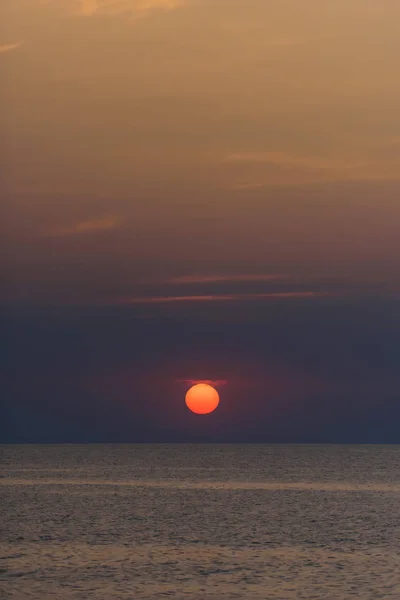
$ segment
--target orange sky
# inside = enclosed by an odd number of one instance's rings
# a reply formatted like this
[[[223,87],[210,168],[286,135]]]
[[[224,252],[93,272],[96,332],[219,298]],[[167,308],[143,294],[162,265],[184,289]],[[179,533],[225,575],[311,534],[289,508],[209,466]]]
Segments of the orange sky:
[[[6,86],[5,109],[1,116],[1,170],[5,175],[2,191],[6,251],[0,261],[8,282],[6,298],[25,302],[120,303],[136,299],[253,295],[296,297],[349,292],[343,281],[398,292],[400,265],[400,35],[400,3],[396,0],[83,0],[2,0],[1,7],[0,67]],[[178,288],[169,278],[200,277],[199,281],[180,281]]]

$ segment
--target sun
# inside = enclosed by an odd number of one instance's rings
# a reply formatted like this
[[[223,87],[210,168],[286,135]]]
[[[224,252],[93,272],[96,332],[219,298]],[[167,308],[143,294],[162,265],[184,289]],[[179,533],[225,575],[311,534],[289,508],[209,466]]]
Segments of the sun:
[[[197,414],[208,414],[214,411],[218,407],[220,399],[219,400],[219,395],[216,389],[210,385],[205,383],[198,383],[190,388],[186,394],[185,401],[188,408],[193,412]]]

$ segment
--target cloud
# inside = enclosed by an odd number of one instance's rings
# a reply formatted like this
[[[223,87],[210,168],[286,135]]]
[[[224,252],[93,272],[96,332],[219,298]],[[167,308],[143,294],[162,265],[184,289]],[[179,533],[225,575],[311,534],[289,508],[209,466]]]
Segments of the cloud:
[[[261,188],[270,185],[304,184],[331,181],[365,181],[396,180],[400,178],[400,165],[398,155],[394,151],[398,147],[392,138],[391,148],[393,153],[389,156],[363,155],[361,151],[359,158],[347,156],[339,157],[332,156],[328,157],[312,155],[297,155],[279,151],[229,153],[222,159],[221,164],[235,165],[235,172],[241,167],[241,177],[229,187],[238,190],[249,190]]]
[[[245,283],[278,281],[286,279],[288,276],[276,274],[239,274],[237,275],[191,275],[175,277],[166,280],[165,283],[172,284],[196,284],[219,283],[230,283],[241,282]]]
[[[201,383],[210,385],[214,387],[218,387],[229,384],[227,380],[219,380],[197,379],[178,379],[177,382],[179,383],[183,383],[189,386],[195,385]]]
[[[271,165],[295,167],[305,167],[311,169],[352,169],[364,166],[366,162],[352,162],[345,158],[341,159],[329,158],[317,156],[297,155],[293,155],[282,152],[244,152],[230,154],[225,158],[225,162],[234,163],[271,164]]]
[[[114,215],[112,215],[99,219],[86,220],[78,222],[71,226],[50,231],[47,235],[56,237],[60,237],[95,232],[105,231],[115,229],[120,223],[120,218]]]
[[[258,182],[237,182],[233,187],[234,189],[239,190],[253,190],[262,188],[266,186],[267,184],[265,181],[264,183]]]
[[[99,5],[98,0],[82,0],[80,10],[79,9],[80,14],[86,16],[90,16],[96,13],[99,9]]]
[[[139,296],[135,297],[120,298],[113,302],[113,304],[124,305],[154,305],[169,304],[192,303],[214,303],[231,302],[254,301],[273,299],[309,299],[331,295],[327,292],[317,291],[288,291],[286,292],[278,292],[246,294],[220,294],[198,295],[164,296],[149,296],[143,297]]]
[[[80,15],[89,17],[96,14],[100,15],[105,14],[111,15],[122,14],[129,14],[139,16],[143,16],[156,10],[160,10],[167,11],[176,9],[183,5],[184,0],[98,0],[81,0],[78,12]]]
[[[0,45],[0,53],[5,53],[11,51],[20,47],[23,45],[23,41],[19,41],[14,43],[8,44]]]

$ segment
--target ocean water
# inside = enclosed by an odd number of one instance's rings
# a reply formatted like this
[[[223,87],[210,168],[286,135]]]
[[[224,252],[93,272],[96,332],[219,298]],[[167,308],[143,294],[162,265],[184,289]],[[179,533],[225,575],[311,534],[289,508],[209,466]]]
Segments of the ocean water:
[[[39,446],[0,446],[1,464],[0,490],[1,496],[0,597],[6,599],[64,600],[75,599],[180,599],[205,600],[378,599],[387,598],[400,599],[400,446],[136,445],[84,445]]]

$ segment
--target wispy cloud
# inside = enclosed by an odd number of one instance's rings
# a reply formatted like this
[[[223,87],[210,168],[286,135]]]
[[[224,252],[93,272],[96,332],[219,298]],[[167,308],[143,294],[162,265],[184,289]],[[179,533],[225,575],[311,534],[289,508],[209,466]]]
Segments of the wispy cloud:
[[[287,279],[287,276],[278,274],[238,274],[236,275],[190,275],[175,277],[166,280],[165,283],[172,284],[196,284],[241,282],[245,283],[278,281]]]
[[[253,190],[260,189],[266,186],[266,182],[253,182],[247,181],[249,182],[238,182],[232,187],[236,190]]]
[[[391,157],[379,157],[360,153],[358,157],[352,156],[339,157],[335,156],[297,155],[279,151],[253,152],[245,152],[229,153],[222,158],[221,164],[234,165],[236,170],[241,166],[241,179],[236,181],[231,187],[238,190],[248,190],[261,188],[273,184],[300,184],[327,181],[399,179],[400,167],[399,159],[395,151]],[[391,147],[393,151],[397,148],[396,143],[392,138]]]
[[[219,387],[227,384],[229,382],[226,380],[219,380],[199,379],[178,379],[177,382],[179,383],[183,383],[189,386],[195,385],[197,384],[201,384],[201,383],[210,385],[214,387]]]
[[[293,155],[282,152],[246,152],[229,154],[225,159],[227,163],[269,164],[281,166],[300,167],[305,167],[311,169],[352,169],[364,166],[365,162],[357,161],[351,161],[345,158],[340,159],[331,157],[312,156],[304,155]]]
[[[54,229],[47,233],[48,236],[58,237],[74,235],[111,230],[117,228],[121,222],[120,218],[114,215],[110,215],[100,219],[96,219],[81,221],[76,223],[71,226]]]
[[[184,0],[81,0],[78,13],[81,15],[89,17],[98,14],[129,14],[139,16],[144,16],[156,10],[162,10],[164,11],[173,10],[183,5]]]
[[[18,42],[7,44],[0,45],[0,53],[4,53],[9,52],[22,46],[23,45],[23,41],[18,41]]]
[[[169,304],[192,303],[215,303],[232,302],[255,301],[274,299],[309,299],[331,295],[327,292],[315,291],[287,291],[285,292],[257,293],[253,294],[223,294],[197,295],[163,296],[149,296],[143,297],[139,296],[135,297],[120,298],[112,302],[120,305],[156,305]]]

